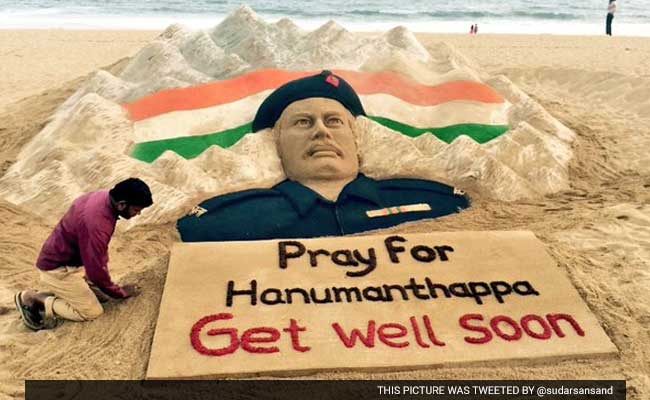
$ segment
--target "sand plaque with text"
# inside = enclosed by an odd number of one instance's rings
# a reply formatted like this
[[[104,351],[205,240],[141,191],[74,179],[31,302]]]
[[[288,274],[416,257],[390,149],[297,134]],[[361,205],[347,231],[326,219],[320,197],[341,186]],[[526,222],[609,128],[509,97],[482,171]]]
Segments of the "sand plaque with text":
[[[399,369],[442,364],[539,358],[601,356],[615,353],[616,349],[562,271],[531,232],[438,232],[427,234],[391,234],[368,236],[239,242],[176,244],[173,248],[146,378],[183,378],[270,373],[297,373],[328,369]]]

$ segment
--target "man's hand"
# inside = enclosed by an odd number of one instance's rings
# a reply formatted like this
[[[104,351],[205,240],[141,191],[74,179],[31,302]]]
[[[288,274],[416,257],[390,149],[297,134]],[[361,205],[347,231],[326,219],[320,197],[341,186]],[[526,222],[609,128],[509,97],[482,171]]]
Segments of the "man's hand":
[[[124,291],[126,295],[125,298],[133,297],[138,295],[140,292],[140,287],[135,284],[128,284],[121,287],[123,291]]]
[[[114,299],[103,291],[93,283],[89,281],[86,278],[86,282],[97,298],[100,303],[105,303],[110,301]]]
[[[110,301],[114,299],[113,298],[106,294],[100,289],[95,286],[91,286],[91,288],[96,296],[100,303],[105,303]]]

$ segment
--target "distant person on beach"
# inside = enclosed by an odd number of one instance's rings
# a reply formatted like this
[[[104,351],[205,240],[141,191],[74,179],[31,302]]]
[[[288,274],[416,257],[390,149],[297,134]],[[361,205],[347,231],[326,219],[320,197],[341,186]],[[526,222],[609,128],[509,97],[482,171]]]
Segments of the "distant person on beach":
[[[610,36],[612,35],[612,24],[616,10],[616,0],[609,0],[608,11],[606,19],[606,34]]]
[[[136,178],[130,178],[119,183],[109,191],[105,190],[84,194],[75,200],[43,245],[36,263],[41,284],[46,291],[40,292],[29,290],[18,292],[15,296],[15,303],[24,324],[32,330],[55,328],[59,319],[78,321],[88,321],[99,317],[104,311],[100,303],[113,299],[123,299],[137,295],[139,288],[135,285],[119,286],[112,281],[108,269],[108,246],[119,218],[129,219],[138,215],[145,208],[153,204],[151,192],[146,183]]]
[[[475,32],[475,26],[476,25],[472,24],[470,30],[470,34],[474,34]]]
[[[478,34],[478,24],[475,24],[474,27],[474,34]]]

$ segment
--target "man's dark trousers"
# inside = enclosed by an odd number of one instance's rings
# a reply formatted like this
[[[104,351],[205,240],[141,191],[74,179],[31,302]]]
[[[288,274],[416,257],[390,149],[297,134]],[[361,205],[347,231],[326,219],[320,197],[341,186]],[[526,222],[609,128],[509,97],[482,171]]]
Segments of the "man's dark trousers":
[[[614,15],[610,13],[607,14],[606,25],[606,34],[611,36],[612,35],[612,31],[611,28]]]

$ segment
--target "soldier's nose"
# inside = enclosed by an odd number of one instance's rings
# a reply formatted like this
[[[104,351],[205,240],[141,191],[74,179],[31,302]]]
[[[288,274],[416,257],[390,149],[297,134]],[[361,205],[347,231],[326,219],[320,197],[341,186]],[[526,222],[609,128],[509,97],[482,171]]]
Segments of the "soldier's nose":
[[[320,139],[328,137],[331,137],[331,134],[329,130],[325,125],[322,120],[318,119],[314,125],[314,129],[312,135],[312,139]]]

